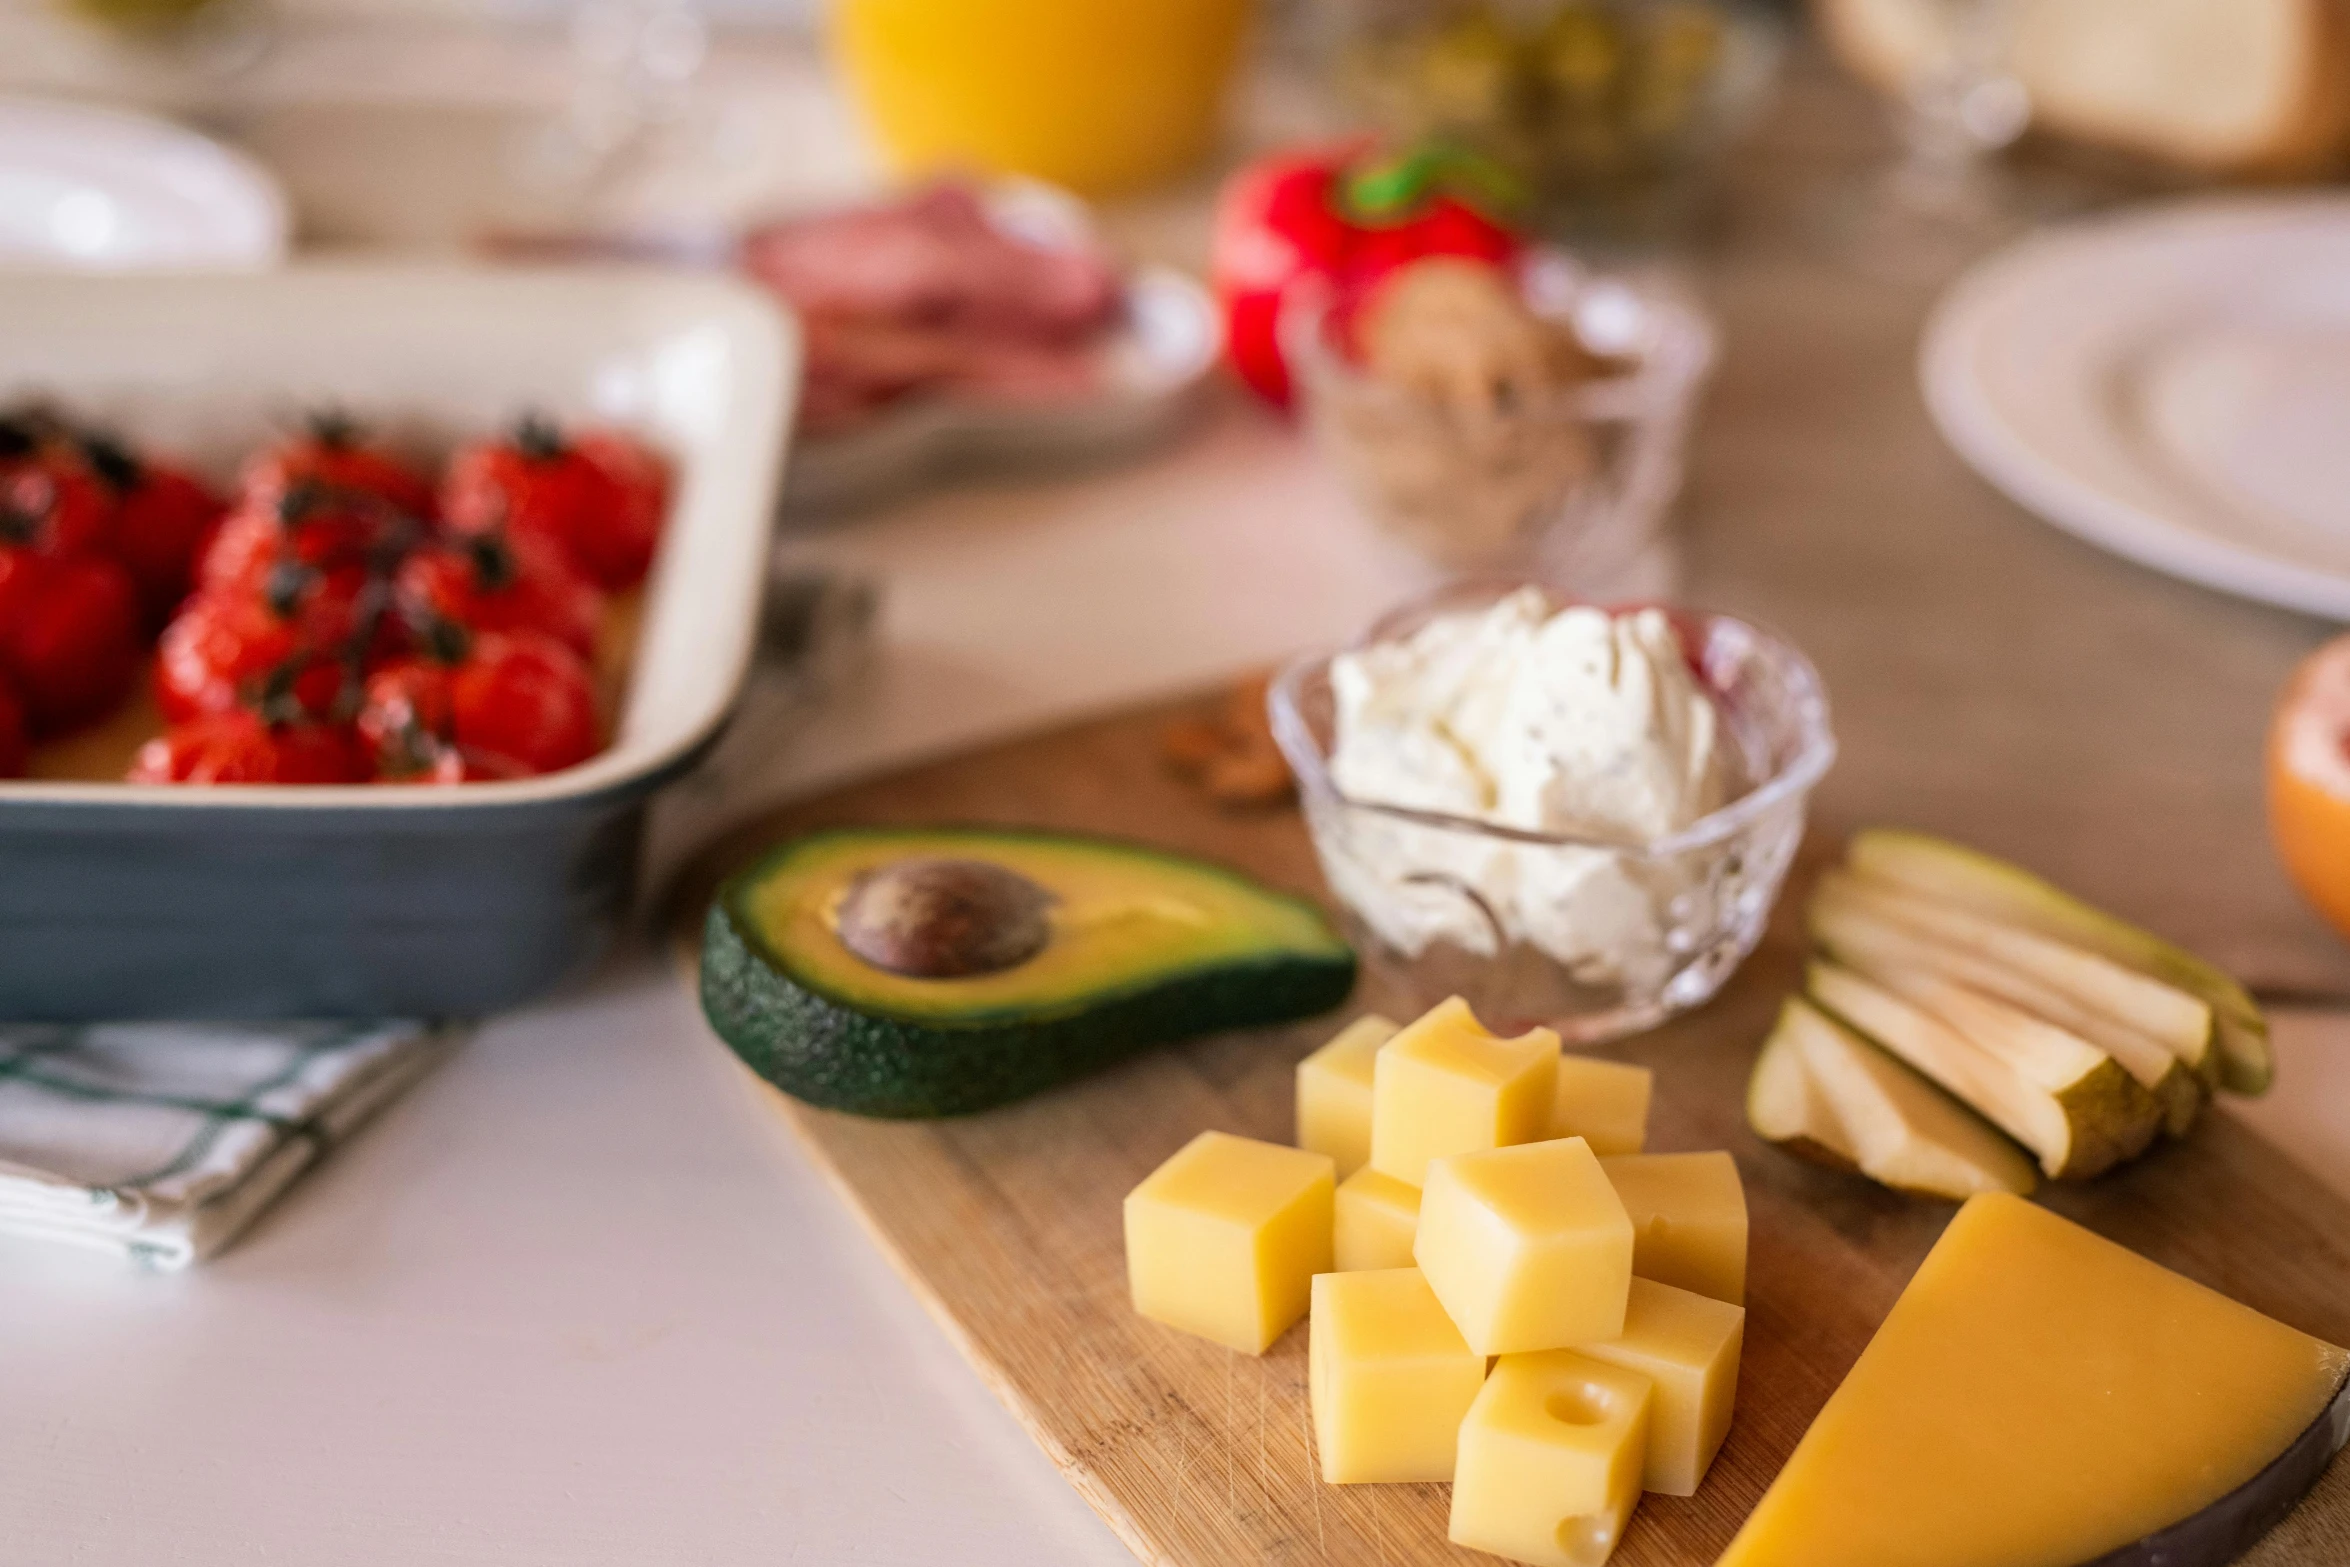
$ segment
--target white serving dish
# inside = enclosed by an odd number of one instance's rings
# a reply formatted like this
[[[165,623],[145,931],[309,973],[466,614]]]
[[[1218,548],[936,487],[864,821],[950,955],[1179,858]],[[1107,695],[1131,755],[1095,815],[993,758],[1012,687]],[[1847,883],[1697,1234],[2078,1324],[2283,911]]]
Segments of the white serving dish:
[[[627,426],[669,455],[677,480],[612,746],[583,765],[544,777],[446,788],[179,786],[17,780],[0,790],[0,1017],[468,1012],[517,1000],[582,964],[618,927],[628,907],[643,801],[716,738],[752,656],[798,355],[795,330],[761,294],[735,281],[653,274],[321,266],[250,276],[0,276],[0,402],[35,393],[219,469],[309,408],[340,405],[402,443],[434,446],[507,423],[527,409]]]

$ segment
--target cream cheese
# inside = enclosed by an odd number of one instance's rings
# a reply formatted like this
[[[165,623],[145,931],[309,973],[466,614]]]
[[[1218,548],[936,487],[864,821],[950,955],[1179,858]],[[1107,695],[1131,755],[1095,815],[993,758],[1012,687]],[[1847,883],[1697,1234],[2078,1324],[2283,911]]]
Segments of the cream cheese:
[[[1412,808],[1584,843],[1529,844],[1472,830],[1429,827],[1364,814],[1329,858],[1335,889],[1392,946],[1411,957],[1444,940],[1487,957],[1529,943],[1566,967],[1581,984],[1659,984],[1672,968],[1669,906],[1687,878],[1604,846],[1636,847],[1690,826],[1728,799],[1734,771],[1716,707],[1690,668],[1671,622],[1653,608],[1619,615],[1581,606],[1554,612],[1540,590],[1527,588],[1480,610],[1435,618],[1405,637],[1338,655],[1329,672],[1337,712],[1331,779],[1350,800]]]

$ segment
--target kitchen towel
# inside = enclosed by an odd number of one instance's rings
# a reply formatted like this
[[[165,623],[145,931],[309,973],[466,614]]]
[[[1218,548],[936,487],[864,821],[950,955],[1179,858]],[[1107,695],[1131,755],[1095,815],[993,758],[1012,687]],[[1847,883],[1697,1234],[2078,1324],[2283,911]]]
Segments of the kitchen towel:
[[[349,1023],[0,1025],[0,1233],[57,1240],[108,1250],[153,1269],[181,1270],[236,1238],[305,1168],[435,1065],[454,1041],[450,1030],[412,1021]]]

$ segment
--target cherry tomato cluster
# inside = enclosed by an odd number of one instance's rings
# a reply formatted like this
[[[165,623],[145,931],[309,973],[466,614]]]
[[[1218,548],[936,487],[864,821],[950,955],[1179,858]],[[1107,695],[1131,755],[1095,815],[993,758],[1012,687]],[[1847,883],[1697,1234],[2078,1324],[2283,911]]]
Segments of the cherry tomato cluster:
[[[458,451],[436,486],[340,417],[318,416],[302,434],[252,455],[225,503],[191,474],[39,411],[0,419],[0,770],[21,772],[27,741],[69,731],[111,712],[133,685],[154,627],[154,694],[168,728],[138,751],[132,781],[200,783],[446,783],[547,773],[588,759],[601,744],[592,667],[607,594],[637,586],[649,567],[666,508],[668,472],[655,454],[611,431],[565,432],[539,418]]]

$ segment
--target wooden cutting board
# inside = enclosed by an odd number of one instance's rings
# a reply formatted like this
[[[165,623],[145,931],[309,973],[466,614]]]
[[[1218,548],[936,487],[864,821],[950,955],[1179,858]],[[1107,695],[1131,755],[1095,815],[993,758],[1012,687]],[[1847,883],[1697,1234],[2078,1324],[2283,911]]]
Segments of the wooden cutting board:
[[[1324,1486],[1311,1450],[1302,1323],[1260,1359],[1239,1355],[1137,1318],[1127,1306],[1120,1197],[1202,1127],[1285,1141],[1292,1135],[1292,1065],[1351,1015],[1383,1002],[1368,980],[1348,1011],[1304,1027],[1213,1038],[1160,1052],[1018,1106],[945,1123],[876,1122],[800,1106],[749,1078],[819,1162],[932,1313],[1064,1473],[1143,1561],[1181,1567],[1308,1563],[1345,1567],[1492,1561],[1446,1543],[1446,1486]],[[1743,1125],[1742,1094],[1751,1056],[1801,960],[1791,912],[1830,846],[1814,839],[1764,946],[1716,1001],[1693,1016],[1609,1052],[1658,1072],[1652,1150],[1731,1149],[1746,1181],[1752,1221],[1749,1318],[1735,1427],[1698,1496],[1645,1499],[1615,1560],[1629,1567],[1698,1567],[1718,1555],[1873,1331],[1952,1211],[1804,1165],[1759,1143]],[[1119,834],[1236,863],[1273,884],[1323,896],[1309,845],[1296,812],[1221,816],[1157,765],[1158,710],[1092,723],[861,786],[757,822],[715,846],[683,880],[673,905],[691,930],[717,878],[759,846],[800,830],[830,825],[959,822],[1037,825]],[[2105,1180],[2048,1192],[2050,1205],[2112,1238],[2302,1329],[2350,1343],[2350,1207],[2226,1114],[2213,1114],[2191,1135]],[[2267,1567],[2316,1567],[2350,1560],[2350,1465],[2337,1465],[2310,1500],[2245,1560]]]

